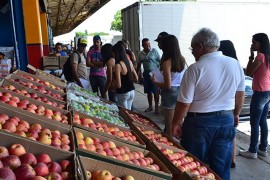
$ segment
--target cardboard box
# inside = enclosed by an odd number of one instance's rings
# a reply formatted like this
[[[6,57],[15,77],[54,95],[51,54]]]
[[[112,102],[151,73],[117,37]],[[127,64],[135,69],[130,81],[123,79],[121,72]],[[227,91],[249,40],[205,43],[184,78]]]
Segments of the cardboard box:
[[[151,152],[144,149],[127,144],[124,143],[113,139],[96,134],[74,127],[74,133],[76,141],[75,143],[76,149],[76,154],[92,158],[110,163],[117,165],[119,165],[146,173],[163,178],[164,179],[171,179],[172,176],[171,173],[163,163]],[[161,171],[157,171],[147,168],[133,164],[110,157],[101,155],[95,152],[93,152],[79,148],[78,145],[76,136],[76,132],[81,132],[84,136],[85,137],[95,137],[99,138],[101,142],[104,141],[113,141],[116,145],[117,147],[124,146],[125,146],[129,148],[131,152],[141,152],[143,153],[145,157],[151,157],[154,161],[154,163],[158,165],[160,167]]]
[[[160,127],[154,122],[149,118],[140,114],[124,108],[121,108],[119,112],[119,114],[125,121],[125,122],[129,124],[133,122],[137,122],[143,125],[142,123],[134,120],[133,117],[130,116],[130,114],[134,114],[141,118],[142,118],[148,121],[149,123],[153,125],[154,126],[150,126],[148,125],[149,128],[160,130],[162,131]]]
[[[51,79],[45,78],[42,76],[38,77],[34,75],[20,70],[15,70],[17,71],[13,72],[13,74],[20,75],[25,75],[33,78],[37,78],[41,80],[41,81],[45,81],[50,82],[50,84],[54,85],[55,87],[59,87],[65,91],[63,92],[66,92],[66,88],[65,84],[63,87],[61,84],[56,83],[52,81],[49,80]]]
[[[72,129],[68,129],[62,126],[58,126],[54,124],[52,124],[46,121],[43,121],[39,119],[32,117],[17,111],[15,111],[6,107],[0,106],[0,112],[9,116],[10,118],[15,116],[23,120],[28,122],[30,126],[33,124],[37,123],[41,125],[43,129],[44,128],[47,128],[52,131],[57,130],[62,134],[66,134],[69,136],[70,144],[69,144],[71,149],[69,150],[73,153],[75,148],[74,144],[74,140],[73,131],[70,130]],[[47,145],[40,143],[41,144],[45,146],[49,146],[53,148],[55,147],[48,145]],[[20,136],[19,135],[12,133],[12,135],[16,136]],[[57,150],[59,148],[54,148]],[[4,131],[3,129],[2,131]],[[32,141],[31,139],[30,141]],[[38,143],[40,142],[36,142]]]
[[[73,127],[77,127],[81,129],[83,129],[87,131],[94,132],[92,133],[98,134],[103,136],[108,137],[112,139],[115,139],[121,142],[129,144],[135,146],[145,149],[146,148],[146,144],[142,140],[135,132],[130,130],[129,128],[125,128],[108,122],[104,120],[99,119],[94,117],[89,116],[79,112],[75,111],[73,111],[73,115],[76,114],[77,114],[81,117],[79,118],[89,118],[93,120],[96,123],[106,124],[109,127],[117,127],[119,130],[124,131],[128,131],[132,133],[136,138],[136,140],[140,143],[138,143],[131,141],[122,139],[113,135],[109,134],[105,132],[102,132],[98,130],[88,127],[83,126],[73,122],[72,121]]]
[[[33,113],[26,110],[21,109],[17,107],[15,107],[5,103],[0,103],[0,106],[3,107],[10,109],[34,118],[38,119],[42,121],[45,121],[51,124],[58,126],[60,126],[66,129],[71,129],[71,113],[68,111],[62,109],[56,108],[46,104],[42,103],[39,102],[31,99],[29,99],[29,102],[35,104],[36,106],[41,105],[45,107],[45,109],[49,109],[58,111],[62,114],[68,117],[68,123],[70,124],[65,124],[55,120],[50,119],[44,116]]]
[[[11,74],[5,78],[7,79],[11,79],[9,80],[14,79],[12,80],[18,79],[24,82],[31,82],[33,85],[38,86],[43,86],[45,90],[50,91],[55,94],[59,94],[63,99],[62,101],[64,101],[66,100],[66,93],[58,91],[42,85],[36,82],[32,81],[29,80],[22,77],[18,76],[14,74]],[[43,95],[47,95],[45,96],[50,97],[55,99],[57,99],[49,95],[45,94]],[[40,92],[36,90],[35,90],[35,92]],[[25,88],[28,88],[24,86],[22,86]],[[61,101],[60,99],[57,100],[60,100]]]
[[[59,57],[53,56],[43,56],[42,61],[42,65],[43,69],[61,69],[59,62]]]
[[[44,97],[48,100],[52,102],[55,102],[60,105],[64,105],[66,107],[63,109],[67,109],[67,103],[65,101],[61,101],[52,97],[39,92],[34,90],[35,89],[27,88],[26,87],[19,84],[15,82],[13,82],[8,79],[4,79],[0,82],[0,86],[6,86],[10,85],[14,86],[17,90],[25,90],[29,93],[36,93],[38,97]]]
[[[60,78],[50,74],[46,73],[39,69],[37,69],[31,65],[29,64],[28,63],[27,67],[36,73],[34,75],[50,81],[56,83],[54,84],[59,84],[59,86],[66,87],[67,85],[67,84],[66,80]]]
[[[82,172],[83,176],[82,179],[87,179],[85,172],[87,171],[94,172],[92,171],[103,170],[108,170],[113,176],[120,177],[120,178],[124,176],[130,175],[134,177],[134,179],[140,180],[138,179],[147,180],[162,180],[164,179],[153,175],[152,175],[136,170],[129,168],[121,166],[122,165],[117,166],[114,164],[113,164],[95,159],[91,158],[84,157],[82,156],[78,156],[77,158],[80,163],[79,162],[81,170],[82,168]]]
[[[24,138],[17,136],[13,136],[12,134],[8,134],[1,131],[0,132],[0,136],[1,140],[0,142],[0,146],[3,146],[9,148],[11,145],[19,143],[20,144],[27,150],[25,151],[33,154],[36,155],[45,153],[49,155],[52,161],[59,162],[62,160],[68,160],[73,163],[73,168],[72,170],[75,176],[77,177],[77,173],[76,171],[77,167],[75,163],[75,156],[73,152],[65,151],[41,144],[34,141],[31,141],[25,138]]]
[[[24,82],[30,82],[34,85],[38,86],[42,86],[47,90],[51,91],[52,93],[59,94],[62,96],[60,97],[65,97],[66,95],[66,93],[61,91],[56,90],[44,85],[39,83],[25,78],[19,75],[15,74],[11,74],[7,77],[5,78],[10,79],[15,79],[13,80],[18,79],[19,79]]]
[[[67,56],[60,56],[59,59],[59,64],[60,68],[64,68],[63,67],[65,63],[69,57]]]
[[[138,127],[142,128],[147,131],[152,131],[156,134],[161,134],[163,138],[164,137],[167,138],[168,142],[170,142],[173,144],[171,145],[170,145],[158,142],[154,142],[154,143],[156,146],[163,145],[167,146],[168,148],[173,147],[180,148],[178,149],[183,149],[183,147],[179,144],[176,142],[170,137],[165,133],[162,131],[155,129],[152,128],[148,126],[145,126],[141,124],[136,122],[133,122],[129,124],[131,129],[131,130],[135,131],[135,133],[139,135],[139,136],[146,144],[153,143],[153,141],[152,141],[145,136],[143,132],[138,129]]]
[[[173,175],[173,179],[186,179],[190,180],[194,179],[186,172],[183,172],[174,165],[159,149],[159,148],[152,143],[152,144],[147,146],[147,149],[154,153],[156,156],[160,158],[160,159],[166,166]],[[190,153],[184,150],[185,149],[180,149],[172,147],[171,148],[167,146],[161,144],[160,147],[163,149],[170,149],[174,151],[172,152],[183,152],[186,156],[194,158],[193,159],[193,161],[197,161],[200,162],[201,165],[207,167],[207,170],[215,175],[216,180],[221,180],[221,179],[217,174],[201,161],[196,157]]]

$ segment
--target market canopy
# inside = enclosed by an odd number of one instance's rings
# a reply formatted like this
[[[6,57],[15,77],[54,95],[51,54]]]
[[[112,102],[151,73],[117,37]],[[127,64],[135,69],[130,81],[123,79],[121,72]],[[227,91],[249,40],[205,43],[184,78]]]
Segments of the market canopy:
[[[56,36],[68,33],[74,29],[79,25],[85,20],[111,0],[47,0],[43,0],[43,6],[46,11],[49,15],[49,19],[52,30],[53,36]],[[42,7],[42,2],[41,4],[41,9]]]

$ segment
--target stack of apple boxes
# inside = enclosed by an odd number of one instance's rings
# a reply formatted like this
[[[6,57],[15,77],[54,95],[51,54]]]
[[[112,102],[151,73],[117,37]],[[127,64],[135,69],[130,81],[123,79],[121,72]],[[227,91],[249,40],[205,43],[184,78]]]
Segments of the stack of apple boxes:
[[[70,176],[73,180],[77,173],[75,159],[73,133],[71,129],[71,114],[67,109],[65,98],[65,86],[60,86],[52,83],[48,80],[21,71],[18,71],[8,76],[0,82],[0,159],[0,179],[29,179],[33,178],[40,179],[43,177],[54,179],[66,179]]]
[[[132,130],[144,141],[146,145],[148,150],[152,151],[163,162],[173,175],[173,179],[222,179],[206,165],[201,162],[201,161],[191,154],[183,149],[179,144],[172,139],[160,129],[160,127],[155,124],[150,118],[143,116],[139,114],[126,109],[121,109],[120,113],[121,115],[129,125]]]
[[[200,177],[212,177],[207,179],[220,179],[217,175],[163,133],[159,127],[150,119],[143,116],[121,108],[119,115],[121,115],[129,127],[122,127],[94,117],[75,111],[68,111],[68,107],[66,97],[66,85],[62,80],[40,72],[34,75],[21,71],[17,71],[0,82],[0,146],[7,147],[9,154],[8,158],[1,155],[7,151],[0,149],[0,160],[6,166],[12,166],[14,173],[8,172],[7,174],[19,176],[27,175],[26,179],[33,175],[53,178],[57,179],[61,175],[65,180],[69,175],[73,179],[90,179],[90,176],[95,177],[91,179],[112,179],[112,175],[116,179],[132,179],[133,176],[136,179],[194,179]],[[13,162],[8,159],[16,156],[19,156],[20,163],[10,165],[6,162]],[[19,165],[25,163],[25,155],[29,165]],[[23,156],[21,152],[27,152]],[[0,178],[2,172],[0,168]],[[15,153],[12,151],[20,151]]]

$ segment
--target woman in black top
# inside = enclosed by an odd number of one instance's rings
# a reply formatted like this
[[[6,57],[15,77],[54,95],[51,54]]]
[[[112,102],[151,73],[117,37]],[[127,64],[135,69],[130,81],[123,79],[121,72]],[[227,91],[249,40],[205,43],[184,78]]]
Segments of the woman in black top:
[[[115,58],[115,67],[116,87],[116,94],[118,101],[118,105],[122,106],[127,109],[131,110],[132,103],[134,99],[135,95],[134,89],[135,89],[133,81],[138,81],[138,77],[136,72],[131,61],[129,61],[126,55],[125,48],[120,44],[118,43],[114,45],[112,49],[114,58]]]

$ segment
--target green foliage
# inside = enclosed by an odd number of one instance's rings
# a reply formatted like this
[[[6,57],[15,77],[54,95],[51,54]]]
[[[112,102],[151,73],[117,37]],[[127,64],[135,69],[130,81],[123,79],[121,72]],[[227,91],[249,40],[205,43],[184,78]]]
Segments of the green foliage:
[[[89,36],[100,35],[100,36],[109,35],[109,33],[101,32],[92,32],[94,33],[89,33]]]
[[[114,19],[111,23],[111,28],[109,29],[122,32],[122,19],[121,12],[119,9],[119,12],[118,10],[114,16]]]
[[[102,32],[98,32],[88,33],[88,32],[86,29],[85,32],[75,32],[75,37],[91,36],[98,35],[102,36],[105,35],[109,35],[109,33]]]

